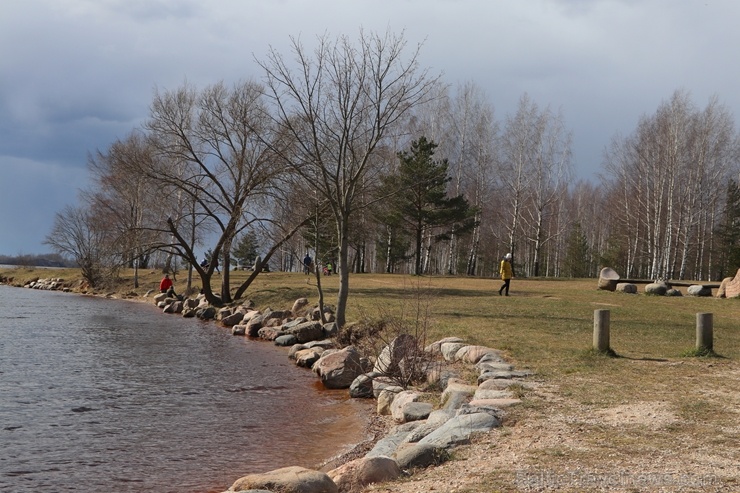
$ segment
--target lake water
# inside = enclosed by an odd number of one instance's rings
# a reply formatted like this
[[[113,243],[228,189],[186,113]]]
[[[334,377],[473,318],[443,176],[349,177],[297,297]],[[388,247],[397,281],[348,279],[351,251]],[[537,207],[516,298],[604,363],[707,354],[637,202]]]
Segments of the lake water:
[[[363,439],[364,419],[371,412],[366,402],[349,399],[346,391],[326,391],[310,371],[296,367],[288,359],[286,349],[234,335],[213,323],[162,314],[154,305],[0,286],[0,492],[40,492],[91,491],[204,493],[225,491],[239,476],[292,465],[312,467]]]

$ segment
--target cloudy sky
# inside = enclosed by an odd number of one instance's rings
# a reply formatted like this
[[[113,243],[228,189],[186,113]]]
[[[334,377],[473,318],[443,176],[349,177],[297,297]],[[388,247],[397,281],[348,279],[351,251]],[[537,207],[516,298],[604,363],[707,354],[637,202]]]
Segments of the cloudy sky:
[[[740,3],[736,0],[131,0],[1,0],[0,5],[0,255],[34,254],[50,251],[42,243],[51,228],[55,213],[77,201],[77,190],[87,184],[87,155],[125,136],[146,119],[154,88],[173,89],[187,81],[201,88],[221,80],[228,82],[260,77],[254,58],[263,59],[270,46],[286,54],[290,36],[297,36],[309,47],[320,34],[357,36],[359,30],[404,32],[409,45],[423,44],[421,62],[453,85],[472,81],[487,93],[499,121],[512,112],[524,92],[540,106],[561,109],[574,137],[574,164],[578,177],[596,181],[604,149],[614,135],[632,133],[641,114],[651,114],[678,89],[689,91],[695,104],[702,108],[713,94],[738,117],[740,113],[740,68],[734,51],[740,44]]]

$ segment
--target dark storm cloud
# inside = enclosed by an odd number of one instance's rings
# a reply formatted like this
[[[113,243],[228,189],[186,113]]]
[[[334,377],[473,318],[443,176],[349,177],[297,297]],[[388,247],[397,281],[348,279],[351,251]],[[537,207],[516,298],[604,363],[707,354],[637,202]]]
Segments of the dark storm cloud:
[[[310,47],[319,34],[356,36],[358,30],[403,32],[411,48],[422,42],[421,62],[433,72],[442,72],[451,85],[472,81],[486,92],[499,120],[514,110],[525,91],[535,103],[561,112],[574,135],[574,160],[578,177],[593,180],[600,169],[602,152],[615,133],[630,134],[642,114],[651,113],[678,88],[687,90],[700,107],[714,94],[736,115],[740,113],[740,96],[736,92],[740,69],[733,62],[740,35],[735,25],[740,15],[740,4],[734,1],[612,0],[352,0],[221,0],[214,2],[175,0],[4,0],[0,8],[0,229],[14,233],[0,235],[0,253],[40,252],[56,211],[76,201],[77,189],[85,184],[87,155],[125,136],[145,120],[154,89],[172,89],[187,81],[199,88],[223,80],[229,83],[260,76],[253,58],[264,59],[270,45],[286,55],[291,35]],[[28,220],[19,220],[21,209]]]

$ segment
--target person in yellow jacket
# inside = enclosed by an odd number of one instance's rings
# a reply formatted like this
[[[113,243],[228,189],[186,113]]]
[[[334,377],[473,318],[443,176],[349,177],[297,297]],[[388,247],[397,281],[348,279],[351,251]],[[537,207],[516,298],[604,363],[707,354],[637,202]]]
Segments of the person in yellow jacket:
[[[513,273],[511,263],[512,256],[511,253],[507,253],[502,260],[500,266],[500,272],[501,278],[504,282],[504,283],[499,290],[500,297],[505,289],[505,295],[509,296],[510,281],[513,276]]]

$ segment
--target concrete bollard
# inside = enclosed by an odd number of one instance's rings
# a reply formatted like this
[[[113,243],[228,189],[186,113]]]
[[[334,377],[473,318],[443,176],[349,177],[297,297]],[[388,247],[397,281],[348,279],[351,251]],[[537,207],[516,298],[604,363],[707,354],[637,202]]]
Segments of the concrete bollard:
[[[594,311],[594,320],[593,343],[594,349],[600,352],[607,352],[610,348],[610,311],[605,309],[599,309]]]
[[[696,313],[696,349],[701,350],[703,349],[713,351],[713,313]]]

